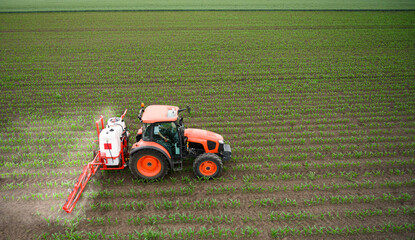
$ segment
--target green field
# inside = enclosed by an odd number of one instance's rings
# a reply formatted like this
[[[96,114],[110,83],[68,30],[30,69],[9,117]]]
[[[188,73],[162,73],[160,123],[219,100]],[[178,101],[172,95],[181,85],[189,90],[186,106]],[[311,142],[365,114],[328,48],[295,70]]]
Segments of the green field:
[[[350,0],[346,1],[338,0],[292,0],[288,1],[284,0],[258,0],[254,1],[246,0],[212,0],[208,1],[202,0],[162,0],[158,1],[144,0],[121,0],[117,1],[107,0],[63,0],[59,1],[37,0],[0,0],[0,12],[15,12],[38,11],[83,11],[98,10],[102,11],[113,10],[360,10],[364,9],[375,10],[415,10],[415,2],[410,0]]]
[[[104,12],[0,14],[0,86],[1,92],[0,105],[0,234],[7,239],[53,238],[58,239],[267,239],[336,239],[340,238],[373,239],[407,239],[413,237],[415,230],[415,80],[415,11],[358,11],[354,12],[282,11],[190,11],[186,12]],[[190,105],[193,113],[185,115],[185,126],[207,129],[221,134],[232,147],[233,160],[225,165],[221,178],[208,181],[194,177],[191,161],[187,162],[183,172],[170,172],[162,181],[149,183],[134,179],[128,170],[100,173],[94,176],[73,213],[67,215],[61,208],[84,165],[91,160],[95,136],[94,122],[102,113],[106,118],[119,115],[128,107],[126,122],[134,136],[140,125],[137,116],[142,101],[146,104]]]

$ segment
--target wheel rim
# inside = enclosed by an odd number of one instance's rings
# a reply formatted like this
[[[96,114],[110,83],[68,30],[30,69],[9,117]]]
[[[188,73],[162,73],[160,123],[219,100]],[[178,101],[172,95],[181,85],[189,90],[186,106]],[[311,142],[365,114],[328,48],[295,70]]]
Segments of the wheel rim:
[[[155,157],[153,156],[148,155],[141,157],[137,162],[137,169],[142,175],[147,177],[151,177],[155,176],[160,173],[161,169],[161,164],[159,160]]]
[[[205,161],[200,164],[199,169],[200,173],[204,175],[205,176],[210,176],[214,174],[217,170],[217,166],[214,162],[210,161]]]

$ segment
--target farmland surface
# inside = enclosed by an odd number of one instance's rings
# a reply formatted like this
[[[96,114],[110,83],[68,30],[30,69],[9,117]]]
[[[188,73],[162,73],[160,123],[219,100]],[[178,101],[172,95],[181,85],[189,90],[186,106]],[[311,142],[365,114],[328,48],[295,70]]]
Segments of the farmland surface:
[[[415,232],[415,80],[415,12],[129,12],[109,13],[62,13],[0,14],[0,125],[0,235],[6,239],[50,238],[59,239],[234,239],[238,238],[353,239],[405,239],[413,237]],[[233,160],[227,163],[221,177],[210,181],[194,178],[191,161],[186,162],[183,172],[170,172],[162,181],[149,183],[133,179],[129,171],[101,172],[94,176],[73,213],[67,215],[61,208],[82,168],[92,157],[96,136],[94,121],[102,114],[106,118],[120,114],[128,107],[126,122],[133,134],[140,126],[137,116],[140,102],[148,104],[190,105],[193,111],[184,114],[185,125],[219,132],[232,147]]]
[[[11,1],[5,0],[0,0],[0,12],[27,12],[50,11],[119,11],[174,10],[275,10],[369,10],[415,10],[415,2],[411,0],[350,0],[346,1],[338,0],[258,0],[253,1],[249,0],[175,0],[119,0],[115,1],[111,0],[67,0],[61,1],[39,0],[15,0]]]

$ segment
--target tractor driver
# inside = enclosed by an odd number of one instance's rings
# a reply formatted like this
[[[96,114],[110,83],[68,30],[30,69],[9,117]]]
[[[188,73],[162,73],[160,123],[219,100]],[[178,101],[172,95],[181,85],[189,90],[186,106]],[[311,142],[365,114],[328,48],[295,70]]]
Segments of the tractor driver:
[[[171,139],[176,140],[173,138],[177,137],[175,135],[176,129],[175,125],[173,122],[169,122],[167,123],[162,123],[158,126],[160,126],[158,134],[165,142],[171,142]],[[173,142],[175,142],[174,140]]]
[[[163,144],[170,153],[174,152],[174,144],[178,142],[178,136],[176,127],[174,122],[167,122],[163,123],[160,123],[159,128],[159,130],[157,134],[160,138],[164,140],[164,144]]]

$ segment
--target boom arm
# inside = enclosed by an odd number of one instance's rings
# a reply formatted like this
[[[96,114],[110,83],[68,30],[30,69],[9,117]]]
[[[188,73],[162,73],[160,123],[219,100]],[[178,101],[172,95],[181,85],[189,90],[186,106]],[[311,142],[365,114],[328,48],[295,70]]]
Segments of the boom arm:
[[[67,213],[71,213],[79,199],[91,176],[95,174],[100,166],[107,167],[101,157],[101,153],[102,152],[98,151],[93,160],[85,166],[74,187],[63,206],[63,208]],[[100,133],[104,127],[103,115],[101,115],[99,120],[96,121],[96,125],[98,137],[98,142]],[[122,115],[121,118],[123,120],[127,112],[127,108]],[[124,162],[124,155],[123,157],[123,164]],[[99,124],[101,123],[101,129]]]
[[[72,191],[68,197],[66,202],[63,206],[63,211],[64,209],[67,213],[71,213],[81,195],[91,176],[95,174],[98,169],[99,166],[103,164],[99,160],[99,158],[100,152],[98,152],[93,161],[92,161],[85,166],[74,187]]]

